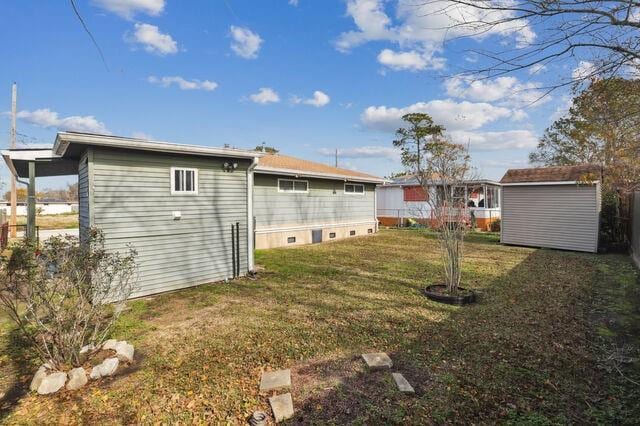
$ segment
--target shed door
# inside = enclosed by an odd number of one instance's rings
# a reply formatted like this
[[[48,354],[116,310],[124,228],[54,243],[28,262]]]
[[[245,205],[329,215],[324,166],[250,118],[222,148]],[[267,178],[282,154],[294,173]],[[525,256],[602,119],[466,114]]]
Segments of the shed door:
[[[322,242],[322,229],[314,229],[316,230],[312,230],[312,243],[318,243]]]

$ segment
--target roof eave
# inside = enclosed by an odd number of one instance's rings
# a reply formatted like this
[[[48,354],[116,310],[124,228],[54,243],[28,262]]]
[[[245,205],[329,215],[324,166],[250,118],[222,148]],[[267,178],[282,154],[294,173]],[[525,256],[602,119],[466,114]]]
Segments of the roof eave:
[[[265,154],[254,151],[226,148],[201,147],[190,145],[184,145],[165,142],[131,138],[114,137],[107,135],[98,135],[78,133],[61,132],[57,134],[55,143],[53,149],[54,153],[60,156],[64,156],[70,144],[75,144],[101,146],[115,148],[128,149],[189,155],[208,156],[252,159],[261,157]]]
[[[379,183],[384,183],[383,179],[372,177],[363,177],[335,174],[316,172],[310,172],[292,169],[275,168],[258,165],[255,170],[256,173],[272,174],[277,175],[284,175],[300,177],[327,179],[349,181],[356,182]]]

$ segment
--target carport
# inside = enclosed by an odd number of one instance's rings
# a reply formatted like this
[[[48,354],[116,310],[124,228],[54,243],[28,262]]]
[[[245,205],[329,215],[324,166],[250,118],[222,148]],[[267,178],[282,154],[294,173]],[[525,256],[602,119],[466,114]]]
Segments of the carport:
[[[2,156],[10,171],[16,178],[18,182],[27,186],[27,218],[26,237],[34,241],[36,237],[36,178],[57,176],[74,175],[78,175],[78,161],[73,159],[63,158],[55,155],[51,149],[33,148],[35,149],[12,149],[2,151]]]

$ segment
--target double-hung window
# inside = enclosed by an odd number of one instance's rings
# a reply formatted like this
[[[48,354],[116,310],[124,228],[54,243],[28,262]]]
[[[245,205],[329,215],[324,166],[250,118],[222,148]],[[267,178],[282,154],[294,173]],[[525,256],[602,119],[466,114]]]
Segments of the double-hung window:
[[[284,179],[278,179],[278,192],[297,193],[308,193],[308,181],[304,180]]]
[[[171,195],[198,195],[198,169],[187,168],[171,167]]]
[[[363,195],[364,193],[364,186],[363,184],[359,184],[345,183],[344,188],[344,193],[347,194],[354,194]]]

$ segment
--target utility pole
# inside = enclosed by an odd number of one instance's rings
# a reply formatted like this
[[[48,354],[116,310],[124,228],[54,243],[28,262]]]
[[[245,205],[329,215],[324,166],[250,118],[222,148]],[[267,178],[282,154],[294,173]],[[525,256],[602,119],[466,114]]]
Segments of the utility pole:
[[[16,223],[17,225],[17,203],[16,182],[16,178],[12,173],[11,178],[11,196],[10,194],[11,211],[10,226],[11,230],[10,234],[12,238],[15,238],[17,234]],[[17,85],[14,81],[12,88],[12,104],[11,127],[11,149],[15,149],[16,145],[16,125],[17,103]]]
[[[335,152],[335,166],[337,169],[338,165],[338,150],[336,147]]]

